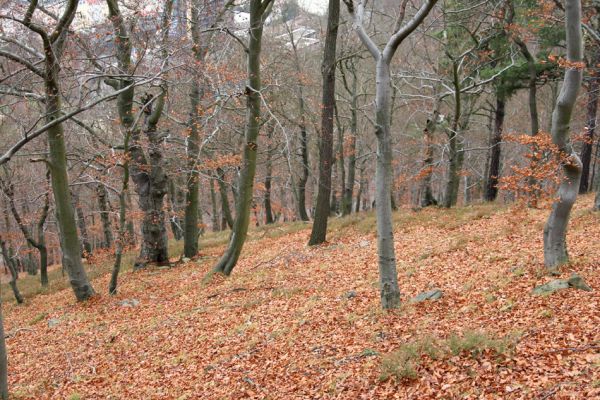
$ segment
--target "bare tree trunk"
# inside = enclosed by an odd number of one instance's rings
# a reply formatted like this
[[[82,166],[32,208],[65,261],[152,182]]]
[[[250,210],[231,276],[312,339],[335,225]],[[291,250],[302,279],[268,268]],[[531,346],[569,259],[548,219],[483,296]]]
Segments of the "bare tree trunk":
[[[265,224],[270,224],[274,223],[274,221],[271,203],[271,195],[272,173],[272,158],[273,146],[272,141],[274,125],[270,125],[267,136],[267,141],[266,164],[265,168],[266,170],[264,183],[265,187],[264,200],[265,220]]]
[[[334,119],[335,88],[336,52],[340,7],[340,0],[329,0],[327,29],[322,68],[323,83],[322,104],[322,113],[319,148],[319,183],[315,211],[315,216],[308,245],[316,245],[325,242],[330,211],[331,183]]]
[[[489,165],[488,173],[485,196],[485,200],[489,202],[493,201],[496,199],[498,192],[498,188],[497,188],[500,172],[501,145],[505,112],[505,100],[503,96],[497,93],[496,103],[494,135],[492,139],[491,148],[490,167]]]
[[[266,19],[271,10],[272,0],[250,0],[250,15],[247,54],[248,83],[246,88],[247,106],[247,111],[245,133],[245,143],[243,155],[241,174],[239,178],[238,197],[236,204],[236,216],[229,243],[225,252],[214,268],[214,272],[230,275],[237,262],[246,239],[250,217],[250,207],[252,202],[257,152],[257,140],[261,122],[261,95],[260,58],[262,41],[263,27]]]
[[[0,300],[0,400],[9,400],[8,379],[8,361],[6,344],[5,339],[4,322],[2,310],[2,305]]]
[[[551,273],[557,273],[560,265],[568,262],[568,255],[566,241],[566,232],[572,207],[576,199],[582,170],[582,163],[572,147],[569,139],[570,121],[580,87],[583,73],[577,64],[581,63],[583,59],[583,49],[581,29],[581,5],[580,0],[565,0],[565,23],[567,35],[567,61],[576,66],[566,69],[564,80],[552,118],[552,136],[554,144],[570,158],[562,162],[564,177],[559,187],[558,194],[558,199],[553,205],[552,210],[544,229],[544,259],[547,270]]]
[[[170,178],[168,185],[168,200],[170,208],[170,215],[169,219],[172,233],[173,233],[174,239],[178,241],[184,238],[184,229],[182,220],[180,217],[180,212],[181,212],[185,194],[182,189],[183,184],[174,178]],[[198,210],[199,206],[196,202],[196,210]]]
[[[115,260],[113,267],[109,284],[109,294],[113,295],[117,293],[118,277],[121,269],[122,257],[127,238],[126,239],[127,233],[127,198],[129,190],[129,180],[130,176],[129,167],[129,143],[131,135],[130,130],[127,130],[124,139],[123,151],[125,156],[122,166],[123,171],[122,184],[121,190],[119,194],[119,227],[118,234],[119,236],[115,246]]]
[[[16,264],[12,250],[8,244],[0,236],[0,249],[2,253],[4,262],[9,271],[11,275],[11,279],[9,283],[18,304],[23,303],[23,298],[19,290],[17,285],[18,273],[18,267]]]
[[[598,81],[598,77],[593,74],[590,78],[587,90],[588,90],[587,111],[587,126],[586,139],[581,150],[582,171],[579,192],[581,194],[587,193],[590,189],[590,169],[596,124],[598,101],[600,86]],[[594,54],[592,62],[594,66],[600,63],[600,58],[597,51],[594,51]]]
[[[221,209],[222,215],[225,221],[227,226],[231,229],[233,228],[234,222],[231,212],[228,199],[224,172],[221,168],[217,168],[217,183],[218,183],[221,200]]]
[[[218,214],[218,209],[217,205],[216,192],[214,186],[215,177],[211,177],[209,182],[210,188],[210,193],[212,209],[211,222],[212,220],[212,231],[217,232],[221,230],[220,228]]]
[[[438,113],[437,104],[432,114],[431,118],[428,119],[424,131],[424,138],[425,146],[422,171],[423,170],[425,175],[422,178],[420,190],[420,207],[427,207],[437,205],[437,201],[434,197],[432,191],[431,182],[433,174],[433,150],[434,134],[436,129],[439,112]]]
[[[300,108],[301,118],[299,127],[300,131],[301,159],[301,164],[302,174],[298,182],[297,192],[298,194],[298,216],[303,221],[308,221],[309,217],[306,210],[306,186],[309,176],[309,163],[308,140],[305,118],[305,110],[302,86],[300,89]]]
[[[108,198],[108,192],[105,186],[101,183],[96,186],[96,193],[98,198],[98,202],[100,213],[100,217],[103,229],[103,233],[102,248],[112,248],[114,240],[113,237],[112,226],[110,218],[110,210]]]
[[[77,223],[82,243],[82,256],[86,257],[92,254],[93,250],[89,237],[87,230],[87,225],[85,220],[85,216],[82,208],[79,202],[79,195],[72,191],[72,195],[77,218]]]

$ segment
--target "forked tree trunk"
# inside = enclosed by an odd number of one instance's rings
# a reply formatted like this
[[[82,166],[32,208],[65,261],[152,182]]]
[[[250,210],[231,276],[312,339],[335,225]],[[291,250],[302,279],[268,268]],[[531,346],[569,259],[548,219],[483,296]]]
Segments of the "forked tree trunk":
[[[247,104],[246,109],[245,143],[244,147],[241,173],[239,177],[238,196],[236,203],[236,213],[235,220],[228,246],[223,255],[214,268],[214,272],[230,275],[237,262],[246,239],[250,217],[250,207],[252,202],[257,152],[257,139],[261,124],[261,79],[260,56],[264,23],[271,9],[272,0],[250,0],[250,15],[247,54],[247,73],[248,81],[246,89]]]
[[[321,124],[319,150],[319,182],[315,210],[315,214],[310,238],[308,245],[316,245],[325,242],[330,208],[332,163],[335,90],[336,50],[340,8],[340,0],[329,0],[327,29],[322,68],[323,83]]]
[[[581,5],[580,0],[565,0],[565,22],[567,38],[567,62],[575,64],[566,70],[563,84],[553,113],[551,130],[553,141],[563,153],[569,158],[561,164],[564,176],[558,190],[558,199],[553,205],[552,210],[544,229],[544,259],[547,270],[552,274],[557,273],[560,265],[568,262],[568,256],[566,240],[567,227],[572,208],[577,196],[581,175],[582,165],[578,156],[574,151],[569,140],[570,121],[582,80],[583,70],[578,64],[582,63],[583,57],[583,49],[581,29]]]
[[[9,281],[9,285],[11,288],[18,304],[23,303],[23,298],[18,288],[17,282],[18,276],[18,270],[12,250],[5,240],[0,236],[0,251],[2,252],[3,260],[5,265],[8,269],[11,275],[11,280]]]

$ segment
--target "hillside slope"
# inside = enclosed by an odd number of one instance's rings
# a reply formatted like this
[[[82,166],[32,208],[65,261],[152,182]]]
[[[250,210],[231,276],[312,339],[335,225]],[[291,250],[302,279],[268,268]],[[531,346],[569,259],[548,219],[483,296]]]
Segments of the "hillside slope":
[[[489,399],[558,398],[600,398],[600,214],[590,213],[591,196],[578,200],[568,237],[573,264],[563,269],[563,278],[576,270],[595,290],[591,292],[569,289],[547,296],[532,296],[531,288],[552,279],[543,275],[541,233],[547,210],[516,212],[487,205],[451,210],[401,211],[395,214],[396,246],[400,283],[404,301],[430,288],[441,288],[445,295],[438,301],[404,305],[398,312],[385,313],[380,310],[377,286],[376,240],[373,233],[373,216],[369,214],[334,220],[329,245],[308,249],[309,225],[279,226],[253,233],[231,278],[214,277],[207,283],[203,279],[223,247],[204,248],[201,260],[168,269],[124,273],[117,297],[105,295],[108,275],[96,279],[93,286],[104,294],[85,304],[76,304],[69,289],[32,298],[23,306],[4,303],[11,391],[16,399],[372,399],[484,398]]]

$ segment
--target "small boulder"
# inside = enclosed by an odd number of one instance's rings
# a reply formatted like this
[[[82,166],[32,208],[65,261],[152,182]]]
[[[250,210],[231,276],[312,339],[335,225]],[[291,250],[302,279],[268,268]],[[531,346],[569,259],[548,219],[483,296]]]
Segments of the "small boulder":
[[[550,282],[546,284],[535,287],[532,291],[533,294],[538,295],[545,295],[553,293],[559,290],[567,289],[570,287],[568,281],[559,279]]]
[[[140,301],[136,299],[126,299],[119,302],[119,305],[123,307],[136,307],[138,304],[139,306]]]
[[[361,240],[359,243],[359,247],[364,248],[369,247],[370,243],[368,240]]]
[[[554,280],[546,284],[536,287],[532,291],[532,293],[538,295],[544,295],[553,293],[559,290],[567,289],[572,288],[578,289],[586,291],[592,291],[592,288],[585,282],[581,276],[575,273],[568,279],[560,279]]]
[[[48,320],[48,327],[51,328],[52,328],[60,324],[60,320],[55,318],[52,318]]]
[[[187,257],[183,257],[181,260],[181,262],[185,264],[190,262],[191,260],[191,259]]]
[[[357,293],[353,290],[351,290],[347,292],[342,296],[344,299],[348,299],[348,300],[356,297],[357,295]]]
[[[571,277],[567,281],[570,287],[586,291],[592,291],[592,288],[585,282],[581,276],[576,273],[573,273]]]
[[[443,297],[443,291],[439,289],[434,289],[419,294],[410,301],[413,303],[418,303],[429,300],[437,300]]]

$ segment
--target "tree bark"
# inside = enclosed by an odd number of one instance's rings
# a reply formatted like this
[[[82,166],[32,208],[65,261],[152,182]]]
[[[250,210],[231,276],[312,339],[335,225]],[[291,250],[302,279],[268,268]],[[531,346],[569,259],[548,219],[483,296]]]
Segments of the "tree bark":
[[[8,361],[6,344],[5,339],[4,320],[3,318],[2,305],[0,301],[0,400],[9,400],[8,379]]]
[[[100,217],[103,229],[103,233],[102,248],[111,248],[114,242],[113,235],[112,226],[110,216],[110,210],[108,198],[108,192],[105,186],[100,182],[96,187],[96,191],[100,213]]]
[[[8,282],[11,288],[18,304],[23,304],[23,298],[18,288],[17,282],[18,276],[18,268],[15,261],[14,256],[10,247],[2,237],[0,237],[0,249],[2,253],[4,262],[9,271],[11,275],[11,280]]]
[[[221,200],[221,208],[222,216],[225,221],[227,226],[232,230],[234,223],[234,221],[229,204],[227,193],[227,188],[225,182],[225,176],[224,172],[221,168],[217,168],[217,183],[218,183]]]
[[[544,229],[544,259],[547,270],[553,274],[557,273],[560,265],[568,262],[568,254],[566,242],[566,232],[572,207],[576,199],[581,176],[582,164],[578,156],[574,151],[570,142],[570,121],[580,87],[583,74],[582,69],[577,66],[566,69],[564,80],[552,118],[552,134],[553,142],[568,158],[561,163],[564,176],[558,190],[558,199],[554,204]],[[580,0],[565,0],[565,24],[567,36],[567,61],[574,64],[581,63],[583,59],[583,49],[581,29],[581,5]]]
[[[215,177],[211,177],[209,184],[210,186],[210,191],[212,210],[211,220],[212,222],[212,231],[217,232],[221,230],[219,224],[218,209],[217,205],[216,192],[214,186]]]
[[[264,200],[265,220],[265,224],[270,224],[274,223],[274,219],[272,210],[271,199],[272,171],[273,171],[272,160],[273,145],[272,141],[273,137],[273,131],[274,127],[271,125],[268,130],[267,139],[268,140],[267,145],[265,172],[265,178],[264,183],[265,187]]]
[[[247,104],[246,109],[245,144],[244,148],[241,173],[239,177],[238,198],[236,205],[236,215],[228,246],[225,252],[214,268],[214,272],[230,275],[237,262],[246,239],[250,217],[250,207],[252,202],[257,152],[257,139],[261,124],[261,77],[260,56],[264,23],[271,10],[272,0],[250,0],[250,15],[247,51],[247,69],[248,81],[246,89]]]
[[[496,199],[498,192],[498,188],[497,188],[500,172],[501,146],[505,113],[505,100],[503,96],[497,93],[496,100],[494,134],[490,145],[491,149],[490,165],[488,169],[485,197],[486,201],[491,202]]]
[[[427,207],[437,205],[437,201],[433,195],[431,184],[433,173],[433,150],[434,134],[436,129],[439,112],[438,113],[437,104],[431,116],[427,121],[424,131],[424,142],[425,147],[423,161],[423,167],[424,175],[421,180],[420,197],[420,207]]]
[[[340,0],[329,0],[326,38],[322,66],[323,85],[321,125],[319,151],[319,181],[314,220],[308,245],[316,245],[325,242],[330,211],[331,181],[333,141],[335,90],[336,51],[340,9]]]
[[[587,115],[587,130],[581,152],[582,171],[579,192],[581,194],[587,193],[591,189],[590,184],[590,170],[596,123],[598,103],[598,92],[600,89],[598,78],[595,73],[592,73],[588,86]],[[593,64],[594,66],[600,63],[600,58],[598,55],[598,51],[594,51]]]

